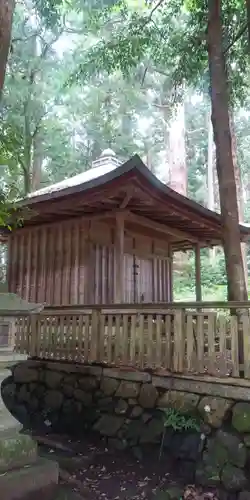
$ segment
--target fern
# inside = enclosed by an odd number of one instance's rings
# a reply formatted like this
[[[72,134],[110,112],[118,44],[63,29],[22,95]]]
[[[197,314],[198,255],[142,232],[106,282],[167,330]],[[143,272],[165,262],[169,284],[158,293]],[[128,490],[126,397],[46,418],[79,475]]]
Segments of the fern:
[[[198,432],[200,431],[200,426],[197,420],[193,417],[183,414],[177,410],[173,408],[167,408],[165,409],[161,408],[163,419],[164,426],[160,448],[159,455],[159,460],[161,459],[164,440],[165,434],[167,428],[171,428],[175,431],[179,432],[181,431],[194,430]]]

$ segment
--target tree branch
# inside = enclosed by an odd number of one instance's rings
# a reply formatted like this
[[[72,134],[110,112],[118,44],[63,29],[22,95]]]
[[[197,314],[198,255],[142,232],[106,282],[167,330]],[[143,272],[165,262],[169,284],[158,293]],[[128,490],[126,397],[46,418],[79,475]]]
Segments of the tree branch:
[[[164,2],[166,0],[158,0],[158,1],[151,11],[148,17],[148,21],[146,22],[149,22],[151,20],[154,13]]]
[[[247,18],[247,22],[248,38],[248,44],[249,54],[250,52],[250,0],[246,0],[246,6]]]
[[[244,34],[248,27],[248,24],[245,24],[238,32],[235,37],[226,48],[224,51],[224,55],[227,54],[227,53],[232,47],[241,37]]]

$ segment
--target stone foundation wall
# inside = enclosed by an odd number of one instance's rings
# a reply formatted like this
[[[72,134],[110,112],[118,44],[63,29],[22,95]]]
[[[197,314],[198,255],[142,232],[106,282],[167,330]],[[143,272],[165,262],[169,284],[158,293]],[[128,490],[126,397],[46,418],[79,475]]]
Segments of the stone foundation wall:
[[[86,366],[67,363],[47,362],[29,360],[16,365],[11,376],[2,383],[2,396],[7,407],[18,420],[26,426],[36,428],[50,428],[58,432],[81,434],[91,430],[106,439],[108,445],[121,450],[128,448],[139,458],[147,447],[159,447],[159,459],[169,454],[177,460],[187,472],[188,480],[207,486],[219,486],[234,492],[248,490],[250,496],[250,389],[244,388],[218,389],[218,385],[214,385],[170,377],[153,376],[147,372],[125,371],[97,366]],[[219,391],[231,397],[223,397],[216,395]]]

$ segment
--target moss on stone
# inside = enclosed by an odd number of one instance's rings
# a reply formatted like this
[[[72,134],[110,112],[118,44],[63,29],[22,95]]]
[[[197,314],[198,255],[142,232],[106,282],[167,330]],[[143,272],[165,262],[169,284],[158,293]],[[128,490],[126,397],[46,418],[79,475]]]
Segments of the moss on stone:
[[[26,465],[34,463],[37,457],[37,446],[35,442],[29,436],[20,434],[16,432],[12,433],[7,432],[0,434],[0,472],[5,472],[12,469]]]
[[[250,432],[250,404],[245,402],[240,402],[235,404],[232,411],[232,424],[235,429],[239,432],[244,433]]]

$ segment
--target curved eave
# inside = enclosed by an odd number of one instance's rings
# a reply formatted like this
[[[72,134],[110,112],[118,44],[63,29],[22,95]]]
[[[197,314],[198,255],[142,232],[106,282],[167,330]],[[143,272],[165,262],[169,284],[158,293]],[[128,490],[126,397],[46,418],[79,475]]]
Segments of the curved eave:
[[[108,173],[84,183],[59,190],[27,198],[19,203],[20,208],[27,207],[36,213],[36,223],[38,224],[45,212],[50,212],[51,221],[60,218],[66,218],[71,216],[74,205],[79,204],[77,215],[80,215],[80,209],[84,214],[85,206],[89,200],[98,199],[100,204],[100,200],[105,200],[105,196],[116,195],[126,186],[137,187],[142,194],[141,202],[143,198],[150,201],[149,206],[141,208],[142,214],[144,208],[144,215],[153,221],[167,224],[166,216],[171,210],[182,218],[182,225],[190,224],[186,231],[196,230],[195,225],[199,225],[199,230],[210,228],[213,233],[210,240],[212,241],[214,236],[219,245],[222,238],[222,220],[220,215],[179,194],[161,182],[144,164],[137,154],[125,163]],[[240,225],[241,239],[244,240],[250,235],[250,227]],[[135,211],[140,214],[140,207]],[[165,219],[164,216],[164,206],[166,210]],[[156,206],[159,209],[157,214]],[[160,213],[162,213],[162,219]]]

